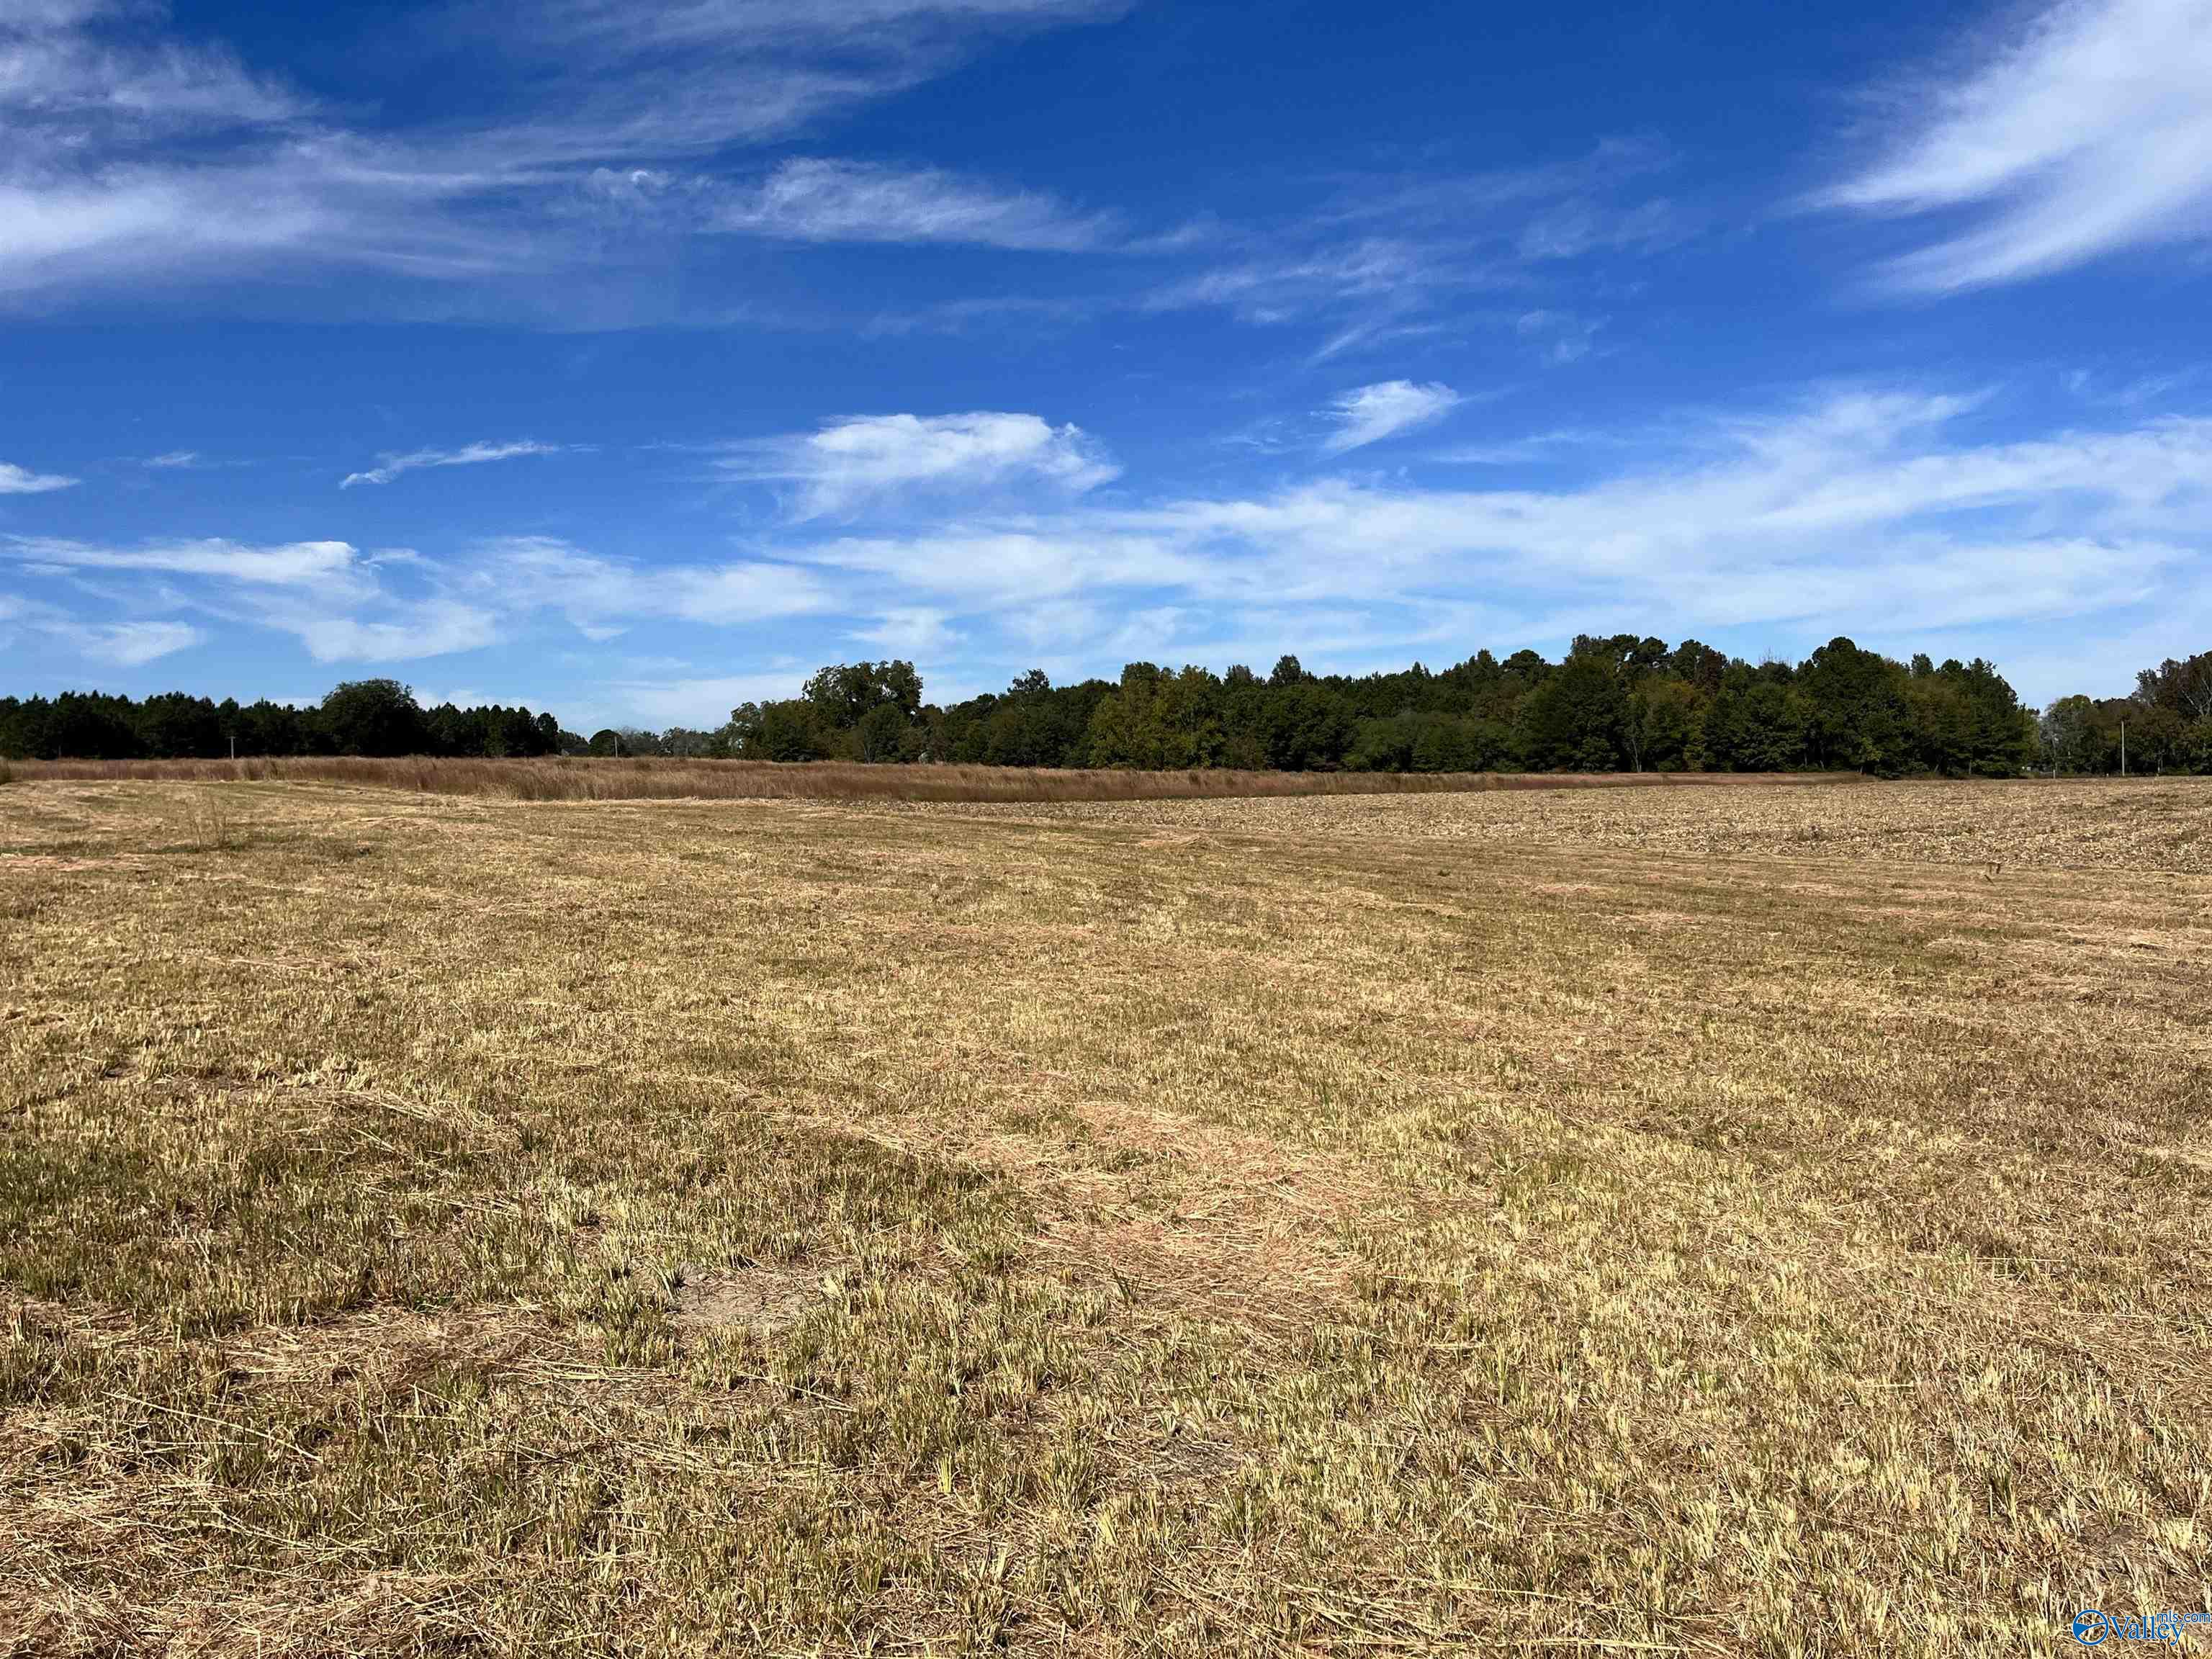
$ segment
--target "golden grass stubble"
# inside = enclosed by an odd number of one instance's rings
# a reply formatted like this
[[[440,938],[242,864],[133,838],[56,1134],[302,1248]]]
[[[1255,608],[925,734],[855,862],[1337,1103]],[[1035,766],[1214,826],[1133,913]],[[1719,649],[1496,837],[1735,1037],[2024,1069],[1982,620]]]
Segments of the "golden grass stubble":
[[[2204,1577],[2203,1308],[2201,1168],[2205,896],[2193,886],[1739,862],[1218,834],[1164,849],[1127,830],[702,809],[460,817],[421,836],[396,800],[374,828],[279,790],[251,855],[217,845],[135,864],[129,799],[76,836],[116,866],[6,875],[42,906],[5,951],[13,1169],[6,1277],[48,1297],[9,1340],[9,1474],[47,1645],[97,1645],[97,1619],[246,1642],[208,1611],[223,1585],[342,1646],[468,1629],[499,1644],[579,1633],[604,1646],[711,1628],[766,1646],[974,1638],[1207,1650],[1640,1643],[1734,1652],[2047,1647],[2068,1596],[2185,1602]],[[413,1305],[526,1331],[520,1356],[409,1326],[348,1416],[346,1324]],[[695,1321],[691,1286],[763,1270],[809,1305],[789,1324]],[[333,1364],[294,1389],[227,1357],[276,1322]],[[237,959],[349,967],[242,999]],[[76,1492],[90,1530],[55,1556],[56,1494]],[[154,1367],[146,1325],[183,1320],[181,1358]],[[49,1316],[125,1305],[103,1343]],[[2063,1173],[2070,1141],[2101,1171],[2094,1204]],[[1758,850],[1772,798],[1728,797]],[[10,792],[5,842],[38,837]]]
[[[1599,847],[1668,855],[1767,858],[1818,863],[1967,865],[1990,884],[2019,869],[2077,869],[2123,880],[2148,872],[2212,875],[2212,779],[2167,779],[1887,783],[1834,790],[1766,787],[1749,778],[1725,797],[1695,791],[1449,793],[1413,796],[1225,802],[1163,800],[975,805],[975,814],[1144,826],[1157,834],[1188,837],[1222,833],[1308,836],[1334,842],[1351,836],[1474,848],[1510,846]]]

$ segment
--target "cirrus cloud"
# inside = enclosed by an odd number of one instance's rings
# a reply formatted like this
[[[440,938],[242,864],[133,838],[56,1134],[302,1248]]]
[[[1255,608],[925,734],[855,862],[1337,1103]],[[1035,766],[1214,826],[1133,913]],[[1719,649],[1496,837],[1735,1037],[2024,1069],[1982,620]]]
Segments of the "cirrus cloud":
[[[1819,205],[1891,216],[1953,216],[1949,228],[1887,267],[1887,279],[1901,289],[1941,294],[2046,274],[2130,246],[2212,239],[2212,0],[2070,0],[2044,11],[2021,36],[1984,45],[1980,64],[1959,81],[1904,88],[1896,99],[1904,135],[1869,166],[1820,194]]]
[[[351,578],[358,570],[356,550],[344,541],[308,541],[277,545],[253,545],[219,538],[155,542],[131,547],[103,546],[66,538],[10,536],[4,544],[14,558],[25,564],[77,570],[121,570],[216,578],[252,586],[324,586]]]
[[[339,487],[347,489],[359,484],[382,485],[412,470],[482,465],[514,459],[562,453],[572,447],[525,441],[509,442],[474,442],[454,450],[421,449],[406,453],[385,455],[377,466],[345,476]]]
[[[1338,428],[1323,446],[1328,453],[1343,453],[1436,422],[1462,402],[1459,394],[1440,382],[1423,385],[1400,380],[1365,386],[1339,397],[1325,413]]]
[[[1018,250],[1067,252],[1101,246],[1119,234],[1112,215],[1076,213],[1047,193],[1003,189],[938,169],[902,168],[849,161],[799,158],[782,162],[757,188],[723,200],[708,218],[712,228],[807,241],[966,244]]]
[[[700,4],[689,0],[528,0],[518,6],[453,7],[405,35],[411,50],[435,49],[441,34],[469,36],[480,70],[435,122],[377,119],[381,100],[365,92],[341,106],[252,70],[222,44],[196,40],[170,27],[167,7],[109,0],[0,8],[0,108],[11,143],[0,164],[0,294],[62,301],[106,285],[155,288],[350,268],[440,284],[525,281],[623,263],[579,205],[651,198],[682,167],[784,137],[825,113],[906,90],[953,66],[990,35],[1083,23],[1118,13],[1121,0],[897,0]],[[1060,251],[1094,246],[1115,228],[1109,216],[1074,213],[1043,193],[1002,189],[940,169],[807,158],[783,162],[751,190],[706,179],[685,232],[720,229],[801,240],[951,241]]]
[[[80,480],[71,477],[37,473],[12,464],[0,463],[0,495],[49,493],[74,487]]]

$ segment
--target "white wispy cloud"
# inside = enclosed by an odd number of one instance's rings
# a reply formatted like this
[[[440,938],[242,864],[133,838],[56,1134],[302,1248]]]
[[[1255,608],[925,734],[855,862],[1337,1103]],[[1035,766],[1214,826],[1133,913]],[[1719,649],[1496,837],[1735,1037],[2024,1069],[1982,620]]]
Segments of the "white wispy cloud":
[[[1443,331],[1440,317],[1475,293],[1526,294],[1533,283],[1558,284],[1568,262],[1608,255],[1639,258],[1697,234],[1700,216],[1651,191],[1652,180],[1674,166],[1673,152],[1652,139],[1632,137],[1603,140],[1583,155],[1519,168],[1467,173],[1427,168],[1385,174],[1354,173],[1341,178],[1332,196],[1298,216],[1216,234],[1222,255],[1198,272],[1171,276],[1152,288],[1142,301],[1149,310],[1220,308],[1249,324],[1274,325],[1320,319],[1330,328],[1316,361]]]
[[[204,642],[208,636],[200,629],[176,621],[145,621],[91,625],[55,624],[46,630],[66,639],[90,659],[126,666],[138,666]]]
[[[453,15],[496,53],[530,64],[555,110],[510,134],[510,142],[544,156],[580,160],[612,152],[670,156],[782,136],[835,111],[902,92],[954,66],[990,38],[1109,19],[1127,9],[1127,0],[536,0],[519,5],[473,5]]]
[[[869,645],[884,654],[908,659],[943,655],[957,648],[962,638],[944,611],[919,605],[895,610],[869,617],[851,630],[851,638]]]
[[[204,630],[177,619],[121,620],[79,617],[60,605],[0,593],[0,623],[19,622],[36,635],[59,642],[88,663],[135,667],[201,643],[210,637]]]
[[[1219,307],[1254,323],[1275,324],[1350,307],[1376,307],[1396,315],[1431,301],[1437,293],[1493,279],[1472,263],[1455,262],[1444,250],[1399,237],[1361,236],[1316,247],[1265,247],[1192,275],[1162,283],[1144,298],[1146,308],[1161,311]]]
[[[1140,252],[1147,245],[1131,240],[1116,215],[1079,210],[1047,192],[1014,189],[942,169],[831,158],[792,158],[751,183],[647,167],[594,169],[583,183],[584,197],[622,222],[672,234],[741,235],[789,242],[974,246],[1018,251],[1066,252],[1115,248]]]
[[[198,452],[179,450],[166,453],[144,459],[140,465],[147,468],[155,470],[191,470],[201,465],[201,459]]]
[[[1398,434],[1423,428],[1441,420],[1462,401],[1459,394],[1442,383],[1419,384],[1400,379],[1359,387],[1334,400],[1325,414],[1338,428],[1323,446],[1328,453],[1340,453],[1367,446]]]
[[[676,3],[623,3],[623,0],[540,0],[522,9],[531,15],[532,30],[526,41],[548,56],[584,43],[638,55],[670,50],[741,48],[766,51],[830,40],[877,52],[910,49],[934,32],[981,24],[1032,25],[1115,17],[1127,9],[1127,0],[677,0]]]
[[[1395,472],[1387,483],[1319,476],[1263,490],[1158,495],[1133,506],[1087,492],[1100,463],[1082,441],[1033,416],[886,417],[835,423],[740,463],[804,493],[827,480],[840,504],[920,485],[945,490],[908,528],[858,534],[805,517],[743,537],[727,558],[657,567],[544,537],[499,538],[453,556],[368,557],[341,541],[261,545],[185,539],[114,547],[33,538],[0,538],[9,574],[83,592],[104,573],[146,572],[163,579],[94,594],[103,610],[64,619],[83,628],[147,625],[108,649],[147,648],[221,623],[282,629],[321,661],[398,661],[516,642],[550,619],[603,641],[649,619],[727,630],[746,673],[788,651],[783,623],[804,617],[876,650],[974,664],[1001,655],[1093,667],[1125,656],[1251,659],[1267,641],[1380,656],[1626,628],[1668,635],[1756,628],[1761,643],[1801,647],[1842,630],[1887,647],[1984,652],[2008,629],[2063,621],[2082,653],[2027,655],[2031,696],[2067,688],[2123,641],[2147,660],[2192,647],[2187,631],[2212,613],[2203,528],[2212,521],[2212,417],[1989,437],[2003,409],[1990,392],[1864,386],[1813,389],[1783,407],[1685,413],[1626,442],[1589,434],[1539,434],[1528,454],[1571,449],[1588,476],[1557,488],[1463,488]],[[638,675],[620,705],[637,718],[701,721],[745,678],[696,678]],[[805,456],[817,438],[856,470],[848,477]],[[787,691],[799,676],[781,667],[747,683]],[[1521,459],[1510,443],[1483,459]]]
[[[351,578],[358,569],[356,550],[343,541],[315,541],[258,546],[218,538],[154,543],[131,547],[102,546],[65,538],[9,536],[0,543],[17,562],[28,565],[82,570],[125,570],[211,577],[255,586],[313,586]]]
[[[1553,309],[1540,308],[1522,313],[1515,321],[1516,332],[1522,338],[1540,345],[1547,360],[1558,366],[1579,362],[1592,352],[1596,337],[1604,325],[1604,319],[1590,319]]]
[[[1651,135],[1627,134],[1603,137],[1581,155],[1519,167],[1475,171],[1432,170],[1415,176],[1356,174],[1346,179],[1331,216],[1346,222],[1385,222],[1431,228],[1465,228],[1472,218],[1486,234],[1531,243],[1531,258],[1553,257],[1548,244],[1559,238],[1528,233],[1530,226],[1572,217],[1592,228],[1577,240],[1585,245],[1623,246],[1646,241],[1669,204],[1649,193],[1654,179],[1674,169],[1678,160],[1670,146]]]
[[[1101,246],[1120,235],[1119,223],[1111,215],[1080,213],[1043,192],[1012,191],[937,169],[915,169],[841,160],[793,159],[781,163],[761,185],[720,202],[708,222],[716,229],[807,241],[968,244],[1020,250],[1070,252]]]
[[[1614,626],[1660,633],[1758,626],[1790,636],[1856,630],[1878,639],[2110,616],[2199,590],[2203,527],[2212,514],[2212,421],[2172,421],[1996,443],[1960,442],[1954,434],[1980,400],[1906,389],[1825,392],[1782,411],[1682,417],[1675,457],[1564,489],[1461,489],[1314,481],[1260,495],[1180,498],[1143,507],[1074,507],[1008,517],[968,515],[913,535],[842,537],[783,550],[856,582],[876,605],[927,607],[979,638],[1044,617],[1089,629],[1127,614],[1176,612],[1184,633],[1241,637],[1246,617],[1266,612],[1340,613],[1413,638],[1432,617],[1480,604],[1542,639]]]
[[[61,538],[0,537],[0,555],[23,575],[53,579],[94,599],[100,612],[87,618],[51,603],[42,608],[49,632],[73,641],[90,657],[124,661],[119,652],[144,651],[143,661],[206,636],[204,629],[185,617],[274,629],[294,635],[319,660],[402,660],[471,648],[497,637],[494,613],[460,604],[434,589],[421,595],[393,592],[386,583],[383,559],[364,556],[350,544],[337,539],[258,545],[225,538],[182,538],[106,546]],[[122,586],[100,580],[117,572],[161,577],[161,581]],[[115,618],[117,608],[142,613]]]
[[[734,629],[831,611],[836,601],[817,568],[764,557],[648,567],[542,536],[494,538],[452,560],[434,560],[407,549],[367,554],[340,540],[264,546],[218,538],[182,539],[117,546],[49,538],[0,537],[0,559],[18,575],[57,581],[62,597],[89,598],[99,611],[88,617],[59,602],[37,601],[27,611],[35,624],[106,660],[123,651],[205,636],[200,623],[210,620],[289,634],[319,662],[403,662],[467,652],[520,637],[545,612],[558,613],[588,640],[605,641],[648,618]],[[120,571],[161,577],[162,581],[124,587],[100,580]],[[139,614],[114,618],[118,606]]]
[[[263,620],[295,634],[317,662],[392,662],[426,659],[481,648],[498,642],[503,633],[500,616],[488,610],[439,599],[406,608],[405,615],[392,618],[332,616],[307,611],[274,612]]]
[[[1873,162],[1816,198],[1826,206],[1889,216],[1949,215],[1935,240],[1889,266],[1887,277],[1902,289],[1940,294],[2028,277],[2072,266],[2124,247],[2212,238],[2212,0],[2068,0],[2041,13],[2023,33],[1980,43],[1978,65],[1963,76],[1900,88],[1882,111],[1904,134]]]
[[[0,105],[11,143],[0,158],[0,302],[52,307],[116,288],[233,304],[307,302],[338,312],[613,325],[731,314],[737,307],[656,274],[732,256],[724,238],[810,244],[957,245],[1019,252],[1158,258],[1164,275],[1134,292],[1120,276],[1093,295],[927,297],[874,326],[957,325],[978,314],[1086,319],[1105,308],[1220,308],[1247,324],[1320,323],[1323,358],[1436,333],[1454,295],[1523,283],[1531,267],[1613,252],[1638,252],[1680,237],[1691,218],[1647,185],[1670,158],[1647,140],[1608,140],[1586,155],[1516,173],[1352,180],[1337,201],[1242,229],[1200,218],[1165,229],[1040,190],[905,160],[805,155],[763,165],[760,147],[789,143],[836,113],[911,89],[1005,36],[1109,21],[1130,9],[1127,0],[556,0],[446,5],[384,43],[392,54],[465,47],[474,67],[434,123],[388,115],[405,100],[320,99],[200,39],[153,4],[18,3],[8,10]],[[356,285],[315,281],[339,270],[374,277]]]
[[[12,464],[0,463],[0,495],[46,493],[71,488],[80,482],[77,478],[64,476],[37,473]]]
[[[190,131],[228,131],[283,122],[301,113],[301,101],[275,81],[252,75],[221,46],[150,38],[142,27],[152,20],[147,9],[120,0],[78,5],[34,4],[14,0],[0,13],[0,103],[18,140],[50,135],[74,143],[148,137],[163,138]]]
[[[362,484],[383,485],[408,471],[421,469],[481,465],[520,458],[564,453],[574,447],[522,441],[509,442],[475,442],[453,450],[422,449],[402,454],[386,454],[377,466],[347,475],[339,485],[342,489]]]
[[[816,572],[801,565],[769,561],[647,566],[598,555],[563,539],[544,536],[497,538],[484,546],[467,577],[471,591],[514,608],[560,611],[586,638],[608,639],[646,618],[666,618],[713,625],[732,625],[774,620],[826,611],[833,601]]]
[[[1658,248],[1685,235],[1679,210],[1672,201],[1662,198],[1643,202],[1625,209],[1609,209],[1586,202],[1571,202],[1536,215],[1523,227],[1516,239],[1516,248],[1523,258],[1533,261],[1570,260],[1599,250]]]
[[[623,252],[571,211],[582,179],[646,196],[685,161],[787,136],[828,112],[901,91],[952,66],[991,33],[1085,22],[1121,9],[1091,0],[884,0],[872,6],[683,0],[565,0],[449,10],[486,70],[472,84],[480,105],[431,125],[368,125],[366,106],[332,106],[246,68],[218,44],[190,40],[167,27],[166,9],[118,0],[109,5],[12,4],[0,17],[0,107],[10,139],[0,165],[0,295],[58,296],[106,284],[191,284],[238,272],[272,276],[309,268],[362,267],[429,282],[546,279],[559,272],[619,266]],[[750,192],[718,186],[689,229],[727,228],[805,240],[947,240],[1049,249],[1091,245],[1107,222],[1066,210],[1050,199],[936,171],[815,160],[787,163]]]
[[[1072,423],[1055,427],[1035,414],[986,411],[932,416],[902,414],[853,417],[830,422],[813,433],[734,446],[720,459],[720,471],[729,479],[785,483],[796,487],[795,514],[800,519],[842,516],[889,496],[915,489],[971,492],[1027,483],[1079,494],[1115,479],[1121,470],[1091,436]]]
[[[183,144],[149,150],[70,145],[30,163],[0,164],[0,295],[55,297],[112,285],[161,289],[237,276],[270,277],[334,267],[373,270],[427,281],[472,281],[575,259],[540,222],[481,204],[537,189],[524,174],[470,171],[398,141],[288,128],[269,131],[259,145],[214,142],[204,160]]]

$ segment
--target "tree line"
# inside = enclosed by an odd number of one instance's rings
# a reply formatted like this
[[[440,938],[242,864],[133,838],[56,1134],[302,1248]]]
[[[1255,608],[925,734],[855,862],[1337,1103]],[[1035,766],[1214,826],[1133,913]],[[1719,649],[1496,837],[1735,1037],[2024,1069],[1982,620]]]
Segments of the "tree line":
[[[447,702],[425,710],[406,686],[388,678],[342,683],[316,704],[303,708],[264,700],[246,704],[173,692],[137,700],[105,694],[66,692],[51,699],[0,697],[0,757],[17,759],[211,758],[226,757],[374,756],[531,757],[562,752],[563,735],[554,715],[495,705],[462,708]]]
[[[823,668],[792,699],[742,705],[714,739],[722,753],[775,760],[944,761],[1031,766],[1408,771],[1778,771],[1852,769],[1879,775],[2011,776],[2034,770],[2118,771],[2124,724],[2130,770],[2212,773],[2212,652],[2143,672],[2134,696],[2099,702],[2074,696],[2033,712],[1988,661],[1895,661],[1838,637],[1798,662],[1746,662],[1698,642],[1624,635],[1579,637],[1559,663],[1526,649],[1500,660],[1486,650],[1452,667],[1354,676],[1315,676],[1287,655],[1268,672],[1129,664],[1118,679],[1054,687],[1041,672],[947,708],[927,704],[910,663],[862,663]]]
[[[419,707],[409,689],[390,679],[345,683],[313,707],[210,702],[177,692],[138,702],[94,693],[0,702],[0,757],[118,757],[318,754],[524,756],[559,753],[1160,769],[1698,771],[1857,770],[1877,775],[2009,776],[2036,770],[2095,774],[2122,769],[2143,773],[2212,772],[2212,651],[2144,671],[2127,698],[2065,697],[2034,712],[1987,661],[1897,661],[1838,637],[1797,663],[1736,659],[1698,642],[1623,635],[1580,637],[1559,663],[1526,649],[1500,660],[1486,650],[1452,667],[1354,676],[1311,674],[1286,655],[1268,672],[1128,664],[1118,678],[1057,686],[1034,670],[997,693],[942,707],[925,702],[921,676],[905,660],[824,666],[793,697],[741,705],[719,729],[605,727],[586,738],[527,708]]]

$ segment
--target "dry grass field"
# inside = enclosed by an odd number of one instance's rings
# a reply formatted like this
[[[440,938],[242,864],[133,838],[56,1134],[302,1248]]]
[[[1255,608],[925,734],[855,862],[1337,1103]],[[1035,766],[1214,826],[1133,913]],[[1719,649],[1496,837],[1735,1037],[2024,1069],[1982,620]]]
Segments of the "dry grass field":
[[[1980,782],[1899,782],[1838,790],[1781,787],[1739,774],[1728,781],[1749,793],[1721,802],[1695,790],[1477,793],[1386,798],[1208,801],[1170,799],[1037,803],[1016,808],[978,801],[978,812],[1137,825],[1166,832],[1262,834],[1334,840],[1352,836],[1507,845],[1593,846],[1680,855],[1957,863],[2005,867],[2075,868],[2125,875],[2157,872],[2212,874],[2212,781],[2202,779]]]
[[[1161,772],[944,764],[779,763],[757,761],[641,757],[551,757],[527,759],[334,757],[235,760],[0,761],[0,781],[219,782],[283,781],[404,789],[422,793],[532,800],[628,799],[805,799],[1019,803],[1416,793],[1535,789],[1854,784],[1856,775],[1829,773],[1753,776],[1722,774],[1421,774],[1253,771],[1211,769]]]
[[[283,783],[25,780],[0,784],[0,1652],[30,1654],[2004,1654],[2070,1652],[2073,1611],[2207,1610],[2212,1548],[2212,785],[1770,787],[1012,809],[777,802],[544,804]]]

